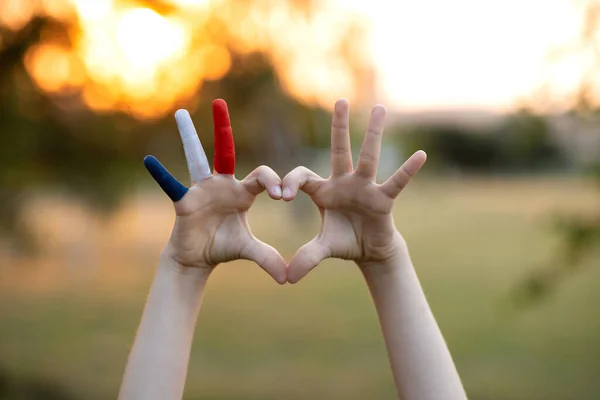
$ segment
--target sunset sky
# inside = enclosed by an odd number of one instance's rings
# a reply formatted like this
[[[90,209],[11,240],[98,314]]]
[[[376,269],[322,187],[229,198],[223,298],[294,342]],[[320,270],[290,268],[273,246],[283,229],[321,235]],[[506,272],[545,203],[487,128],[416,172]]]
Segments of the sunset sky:
[[[221,79],[231,68],[230,50],[243,53],[257,51],[267,53],[285,89],[300,100],[328,108],[339,96],[357,100],[361,95],[353,85],[353,70],[369,65],[375,70],[376,88],[367,101],[382,102],[392,110],[417,111],[440,109],[479,109],[495,111],[509,111],[530,98],[543,82],[552,82],[554,92],[549,106],[564,107],[590,59],[571,57],[551,66],[547,61],[550,52],[573,41],[580,31],[581,9],[575,0],[324,0],[314,2],[315,12],[309,20],[293,2],[256,1],[252,3],[217,0],[168,0],[175,8],[164,16],[137,0],[3,0],[0,15],[0,23],[16,28],[37,12],[34,7],[43,7],[45,13],[77,23],[72,31],[74,46],[69,48],[51,38],[28,51],[24,64],[39,87],[48,92],[78,91],[88,106],[97,111],[124,110],[141,119],[163,117],[179,104],[190,104],[206,80]],[[366,34],[364,41],[350,40],[351,66],[339,56],[339,43],[344,41],[352,22],[360,21]],[[224,42],[207,21],[209,15],[228,27],[228,44]]]
[[[339,5],[362,11],[372,23],[372,57],[379,73],[378,93],[390,107],[406,110],[415,110],[445,108],[477,108],[503,110],[512,109],[519,99],[531,94],[547,75],[546,58],[550,50],[568,42],[578,34],[579,14],[572,0],[447,0],[391,1],[384,0],[352,1],[339,0]],[[577,61],[559,66],[551,76],[558,87],[571,89],[579,75]]]

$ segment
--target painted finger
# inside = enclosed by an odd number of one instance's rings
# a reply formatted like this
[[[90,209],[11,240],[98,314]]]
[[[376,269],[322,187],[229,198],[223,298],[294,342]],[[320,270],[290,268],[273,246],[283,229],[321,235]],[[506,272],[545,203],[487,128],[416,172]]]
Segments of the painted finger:
[[[286,175],[282,180],[283,198],[286,201],[290,201],[296,197],[299,189],[301,189],[306,193],[310,195],[316,191],[319,183],[323,181],[321,177],[312,171],[305,167],[299,166]]]
[[[258,167],[247,176],[242,182],[245,188],[252,194],[257,195],[266,189],[271,198],[278,200],[282,198],[281,179],[274,170],[264,165]]]
[[[277,250],[265,243],[255,238],[253,238],[243,249],[241,253],[241,257],[255,262],[271,276],[276,281],[281,284],[285,283],[287,279],[287,268],[285,260],[282,257]]]
[[[176,202],[182,199],[189,189],[183,185],[168,172],[168,170],[153,156],[149,155],[144,158],[144,164],[151,175],[172,201]]]
[[[217,99],[212,102],[214,130],[214,168],[217,173],[224,174],[233,175],[235,171],[235,147],[227,105],[225,101],[221,99]]]
[[[372,110],[369,124],[358,159],[357,166],[355,172],[356,175],[373,180],[375,180],[377,171],[380,154],[386,111],[385,107],[381,105],[377,105]]]
[[[183,145],[189,171],[191,179],[193,183],[199,182],[212,176],[211,170],[204,150],[202,146],[188,111],[180,108],[175,114],[175,117]]]
[[[287,270],[287,281],[290,283],[296,283],[313,269],[322,261],[327,258],[331,257],[331,252],[329,248],[321,243],[318,239],[314,239],[300,248],[291,260]]]
[[[388,196],[392,198],[396,198],[404,188],[416,174],[424,164],[427,158],[426,152],[419,150],[410,157],[392,176],[381,185],[382,191]]]
[[[331,152],[332,176],[341,175],[352,172],[353,168],[350,139],[349,126],[349,105],[347,99],[340,99],[335,104],[332,118],[331,139]]]

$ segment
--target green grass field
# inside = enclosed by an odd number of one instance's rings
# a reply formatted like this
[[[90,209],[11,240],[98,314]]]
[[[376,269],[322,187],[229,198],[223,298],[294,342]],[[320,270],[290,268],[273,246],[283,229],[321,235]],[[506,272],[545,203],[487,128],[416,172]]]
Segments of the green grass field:
[[[592,257],[580,271],[563,282],[553,294],[535,307],[515,310],[506,299],[510,288],[530,271],[556,257],[558,238],[546,225],[549,217],[558,211],[586,213],[599,206],[593,188],[573,179],[529,179],[513,180],[420,180],[411,185],[397,203],[395,218],[409,245],[420,279],[472,400],[521,399],[599,399],[600,391],[600,256]],[[185,399],[393,399],[395,392],[374,309],[359,271],[352,263],[329,260],[296,285],[277,286],[256,266],[243,262],[220,266],[211,278],[196,332]],[[2,259],[0,271],[0,364],[18,378],[36,377],[60,384],[79,399],[115,399],[126,358],[139,320],[160,248],[168,236],[171,220],[169,203],[157,194],[152,206],[137,208],[136,226],[154,241],[136,243],[137,230],[126,231],[127,222],[103,227],[114,235],[98,234],[101,240],[92,263],[84,253],[51,252],[50,261]],[[301,212],[302,221],[294,220],[288,203],[269,201],[263,197],[249,215],[255,234],[280,250],[286,258],[317,232],[319,214],[313,209]],[[126,212],[120,217],[129,222]]]

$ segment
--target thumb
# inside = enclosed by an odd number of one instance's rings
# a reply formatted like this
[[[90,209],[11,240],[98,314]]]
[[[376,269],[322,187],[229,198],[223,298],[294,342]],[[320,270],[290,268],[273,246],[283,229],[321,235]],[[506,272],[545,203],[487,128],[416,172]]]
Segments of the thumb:
[[[241,254],[240,253],[241,258],[253,261],[259,265],[263,269],[276,281],[281,284],[285,284],[287,277],[286,266],[286,262],[276,249],[254,237],[243,248]]]
[[[328,246],[325,245],[315,238],[300,248],[293,257],[288,267],[288,273],[287,280],[291,283],[296,283],[301,279],[320,263],[324,259],[331,257],[331,251]]]

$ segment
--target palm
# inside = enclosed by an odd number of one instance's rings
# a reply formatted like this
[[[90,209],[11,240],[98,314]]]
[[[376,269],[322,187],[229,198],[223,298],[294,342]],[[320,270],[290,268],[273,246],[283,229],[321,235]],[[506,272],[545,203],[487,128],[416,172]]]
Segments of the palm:
[[[230,176],[217,175],[192,186],[184,198],[175,204],[177,217],[172,239],[177,261],[184,265],[197,265],[203,263],[213,265],[239,258],[245,245],[252,240],[252,235],[246,222],[246,215],[247,211],[254,201],[255,196],[245,190],[242,184]]]
[[[394,229],[391,213],[393,200],[381,193],[378,187],[371,182],[352,175],[346,175],[339,178],[332,178],[324,182],[315,193],[311,196],[316,205],[322,210],[323,222],[320,237],[321,242],[330,248],[332,257],[358,261],[377,260],[385,256],[382,252],[382,238],[389,238]]]
[[[264,190],[262,181],[269,181],[269,193],[272,197],[277,198],[272,191],[278,183],[276,174],[267,167],[259,167],[241,182],[230,175],[215,175],[192,186],[183,198],[175,203],[176,221],[168,246],[169,254],[182,266],[198,266],[211,268],[221,263],[242,258],[255,261],[277,280],[281,282],[285,281],[285,262],[274,248],[260,241],[252,234],[247,221],[247,212],[255,200],[258,193]]]
[[[353,260],[361,265],[373,261],[383,261],[393,256],[398,247],[399,234],[394,225],[391,212],[395,198],[425,161],[425,155],[422,151],[415,154],[384,184],[378,185],[375,181],[380,150],[385,109],[380,106],[374,108],[356,169],[352,165],[348,125],[348,105],[346,101],[337,101],[334,112],[332,126],[332,176],[325,180],[304,167],[299,167],[285,177],[283,183],[289,194],[283,198],[290,201],[300,189],[307,193],[319,208],[322,216],[322,227],[317,237],[300,249],[291,261],[288,271],[288,281],[295,283],[325,258],[332,257]]]

